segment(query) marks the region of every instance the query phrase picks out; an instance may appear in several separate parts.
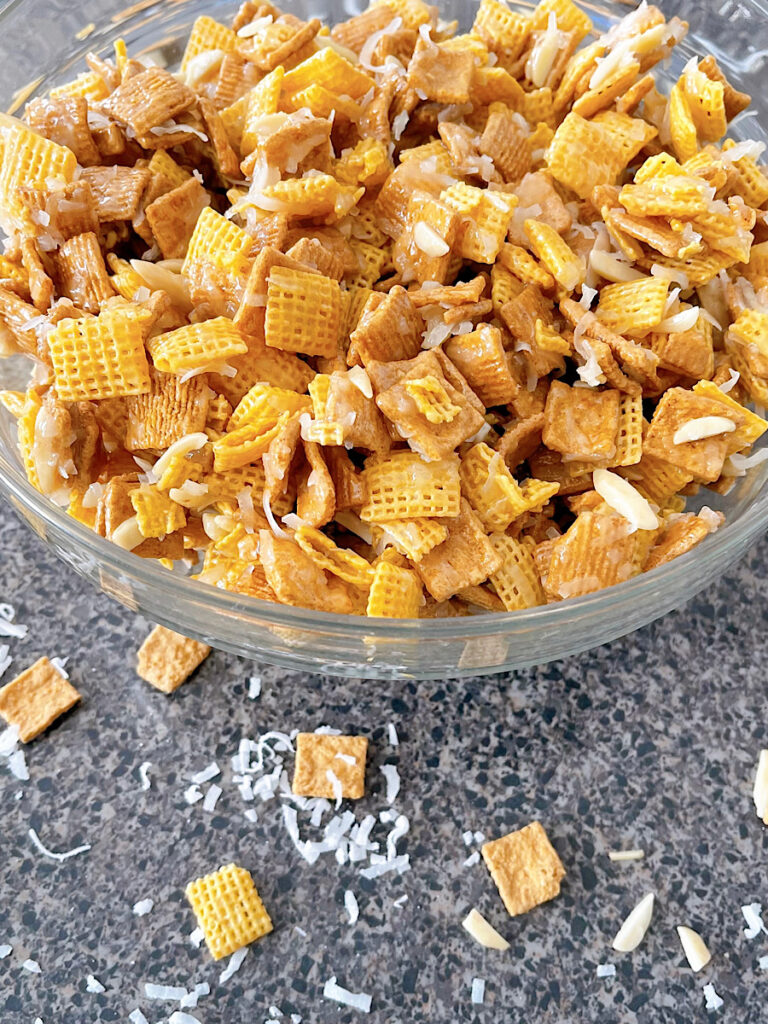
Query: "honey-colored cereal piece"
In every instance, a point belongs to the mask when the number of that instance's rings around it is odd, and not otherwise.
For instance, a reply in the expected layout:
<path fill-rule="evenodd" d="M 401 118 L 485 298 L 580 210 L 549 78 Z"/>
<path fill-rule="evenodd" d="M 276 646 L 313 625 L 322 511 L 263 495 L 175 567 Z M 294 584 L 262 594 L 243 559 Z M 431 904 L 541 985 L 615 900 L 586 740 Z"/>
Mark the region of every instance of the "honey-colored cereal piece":
<path fill-rule="evenodd" d="M 0 689 L 0 716 L 11 726 L 16 726 L 22 743 L 28 743 L 48 728 L 56 719 L 69 710 L 80 700 L 80 694 L 46 657 L 41 657 L 38 661 Z"/>
<path fill-rule="evenodd" d="M 182 258 L 186 255 L 189 244 L 200 214 L 210 203 L 210 195 L 193 176 L 170 191 L 163 194 L 146 207 L 145 213 L 154 237 L 165 259 Z"/>
<path fill-rule="evenodd" d="M 467 587 L 481 583 L 499 569 L 503 558 L 494 550 L 479 519 L 466 500 L 462 499 L 458 516 L 440 521 L 448 530 L 448 537 L 425 555 L 415 566 L 427 589 L 436 601 L 446 600 Z"/>
<path fill-rule="evenodd" d="M 208 645 L 183 636 L 163 626 L 157 625 L 140 647 L 137 656 L 137 672 L 140 677 L 160 691 L 169 694 L 181 686 L 210 653 L 211 649 Z"/>
<path fill-rule="evenodd" d="M 421 583 L 417 575 L 408 569 L 380 560 L 375 569 L 369 592 L 366 610 L 366 614 L 370 617 L 401 618 L 417 618 L 424 601 Z"/>
<path fill-rule="evenodd" d="M 550 842 L 542 825 L 536 820 L 523 828 L 483 845 L 480 850 L 509 914 L 515 916 L 525 913 L 537 906 L 552 899 L 559 894 L 561 881 L 565 875 L 565 870 L 559 857 Z"/>
<path fill-rule="evenodd" d="M 356 736 L 333 735 L 321 733 L 299 733 L 296 738 L 296 756 L 292 790 L 296 795 L 332 799 L 340 793 L 343 799 L 361 799 L 365 792 L 365 772 L 368 741 L 366 737 Z M 338 781 L 335 785 L 329 774 L 334 775 Z"/>
<path fill-rule="evenodd" d="M 187 885 L 185 893 L 205 938 L 207 947 L 215 960 L 220 960 L 272 931 L 273 925 L 255 886 L 251 874 L 245 869 L 231 863 L 210 874 L 197 879 Z"/>

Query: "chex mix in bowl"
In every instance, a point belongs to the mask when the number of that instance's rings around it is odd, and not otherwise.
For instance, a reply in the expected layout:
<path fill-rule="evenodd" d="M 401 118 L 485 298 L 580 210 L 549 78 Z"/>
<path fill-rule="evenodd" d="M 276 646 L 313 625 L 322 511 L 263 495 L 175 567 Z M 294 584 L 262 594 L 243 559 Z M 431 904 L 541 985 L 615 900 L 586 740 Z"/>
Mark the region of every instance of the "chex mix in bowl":
<path fill-rule="evenodd" d="M 600 37 L 571 0 L 544 0 L 527 16 L 496 0 L 482 0 L 465 35 L 420 0 L 386 0 L 331 28 L 247 0 L 230 27 L 205 16 L 195 22 L 178 73 L 139 62 L 118 43 L 112 60 L 89 54 L 87 72 L 27 104 L 22 120 L 1 116 L 0 223 L 8 237 L 0 262 L 0 353 L 28 355 L 34 365 L 28 390 L 0 392 L 2 404 L 17 420 L 20 453 L 30 482 L 82 523 L 136 555 L 187 568 L 200 582 L 275 602 L 333 612 L 403 618 L 524 609 L 596 591 L 658 566 L 694 547 L 723 522 L 719 511 L 685 512 L 686 498 L 704 486 L 722 495 L 764 455 L 748 452 L 768 426 L 758 411 L 768 400 L 768 183 L 758 144 L 727 139 L 728 125 L 750 102 L 727 81 L 713 56 L 690 61 L 667 97 L 658 90 L 652 70 L 686 34 L 686 24 L 644 4 Z"/>

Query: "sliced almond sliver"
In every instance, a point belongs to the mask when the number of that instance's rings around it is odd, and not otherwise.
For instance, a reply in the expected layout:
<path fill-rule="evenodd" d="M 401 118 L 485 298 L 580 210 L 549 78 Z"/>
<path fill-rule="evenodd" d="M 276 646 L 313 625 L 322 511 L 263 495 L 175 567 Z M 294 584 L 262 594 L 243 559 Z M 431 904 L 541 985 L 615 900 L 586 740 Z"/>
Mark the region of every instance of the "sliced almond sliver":
<path fill-rule="evenodd" d="M 691 928 L 684 926 L 677 926 L 677 932 L 681 942 L 685 956 L 692 970 L 697 973 L 711 960 L 711 954 L 701 936 Z"/>
<path fill-rule="evenodd" d="M 437 231 L 424 221 L 418 221 L 415 226 L 413 236 L 415 244 L 418 248 L 428 256 L 432 258 L 439 258 L 446 255 L 450 250 L 449 246 Z"/>
<path fill-rule="evenodd" d="M 620 952 L 631 952 L 641 943 L 651 922 L 654 903 L 654 893 L 648 893 L 634 908 L 625 920 L 618 932 L 612 944 L 613 949 Z"/>
<path fill-rule="evenodd" d="M 487 948 L 505 950 L 509 949 L 509 944 L 477 910 L 476 908 L 472 908 L 461 924 L 477 942 Z"/>
<path fill-rule="evenodd" d="M 762 819 L 765 824 L 768 824 L 768 750 L 764 749 L 760 752 L 753 790 L 753 798 L 757 815 Z"/>
<path fill-rule="evenodd" d="M 734 422 L 728 418 L 719 416 L 705 416 L 692 419 L 679 428 L 673 436 L 673 443 L 677 445 L 736 431 L 736 426 Z"/>
<path fill-rule="evenodd" d="M 624 517 L 637 529 L 652 530 L 658 527 L 658 519 L 645 498 L 625 479 L 605 469 L 600 468 L 593 471 L 593 485 L 596 491 L 610 507 Z"/>
<path fill-rule="evenodd" d="M 141 533 L 138 526 L 138 519 L 135 515 L 123 522 L 113 531 L 110 539 L 118 546 L 126 550 L 131 551 L 140 545 L 145 539 Z"/>

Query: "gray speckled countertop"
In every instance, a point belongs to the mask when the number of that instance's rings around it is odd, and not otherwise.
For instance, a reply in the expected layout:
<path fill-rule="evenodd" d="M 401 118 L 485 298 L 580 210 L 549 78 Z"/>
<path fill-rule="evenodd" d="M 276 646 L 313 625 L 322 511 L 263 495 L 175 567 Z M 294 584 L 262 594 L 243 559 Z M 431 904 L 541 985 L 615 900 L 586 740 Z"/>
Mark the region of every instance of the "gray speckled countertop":
<path fill-rule="evenodd" d="M 0 757 L 0 942 L 14 948 L 0 963 L 1 1024 L 81 1024 L 124 1020 L 138 1006 L 152 1024 L 178 1011 L 178 1004 L 146 1000 L 144 982 L 186 986 L 206 980 L 212 989 L 191 1012 L 204 1024 L 262 1024 L 272 1006 L 313 1024 L 367 1020 L 392 1024 L 448 1024 L 455 1021 L 622 1024 L 716 1020 L 764 1022 L 767 977 L 757 960 L 768 953 L 768 934 L 746 939 L 740 905 L 765 900 L 768 835 L 754 814 L 750 792 L 758 749 L 765 744 L 766 544 L 688 608 L 607 647 L 536 670 L 460 681 L 381 683 L 294 674 L 215 652 L 172 698 L 153 690 L 134 675 L 134 652 L 150 626 L 86 585 L 58 563 L 3 507 L 0 540 L 0 600 L 13 604 L 28 636 L 9 642 L 14 661 L 5 681 L 41 655 L 64 656 L 84 702 L 26 750 L 30 781 L 15 780 Z M 386 807 L 381 763 L 395 763 L 403 783 L 395 805 L 412 826 L 397 848 L 410 856 L 411 870 L 370 881 L 327 854 L 310 867 L 297 854 L 283 825 L 279 799 L 246 805 L 232 782 L 230 759 L 241 738 L 271 730 L 314 729 L 322 723 L 370 737 L 367 796 L 352 808 L 359 817 Z M 195 922 L 182 893 L 187 881 L 234 859 L 252 871 L 276 930 L 252 947 L 239 972 L 220 985 L 222 966 L 188 941 Z M 537 817 L 544 823 L 568 871 L 559 899 L 517 919 L 509 919 L 482 862 L 467 867 L 462 831 L 472 829 L 494 838 Z M 612 954 L 609 944 L 625 913 L 650 889 L 658 895 L 653 924 L 642 946 L 632 954 Z M 215 759 L 222 768 L 222 795 L 212 813 L 183 801 L 189 777 Z M 673 927 L 683 922 L 701 930 L 715 955 L 710 966 L 695 977 L 684 962 Z M 459 926 L 473 903 L 510 939 L 505 953 L 482 950 Z M 373 996 L 370 1018 L 322 998 L 323 983 L 333 974 L 344 987 Z M 27 837 L 31 826 L 54 851 L 91 843 L 91 851 L 60 863 L 41 857 Z M 611 864 L 606 851 L 639 846 L 647 851 L 642 862 Z M 701 989 L 712 980 L 725 1005 L 708 1016 Z M 356 892 L 361 918 L 350 928 L 342 899 L 347 888 Z M 485 1005 L 471 1005 L 472 977 L 486 979 Z M 151 790 L 140 788 L 139 764 L 151 761 Z M 144 898 L 155 900 L 152 912 L 139 919 L 131 907 Z M 616 963 L 615 978 L 597 979 L 597 963 Z M 89 973 L 106 986 L 103 995 L 85 991 Z M 262 679 L 262 695 L 250 700 L 248 679 Z M 388 745 L 388 722 L 395 723 L 401 745 Z M 22 969 L 26 957 L 40 962 L 40 975 Z M 254 824 L 242 812 L 251 805 L 259 814 Z M 377 825 L 381 840 L 392 825 Z"/>

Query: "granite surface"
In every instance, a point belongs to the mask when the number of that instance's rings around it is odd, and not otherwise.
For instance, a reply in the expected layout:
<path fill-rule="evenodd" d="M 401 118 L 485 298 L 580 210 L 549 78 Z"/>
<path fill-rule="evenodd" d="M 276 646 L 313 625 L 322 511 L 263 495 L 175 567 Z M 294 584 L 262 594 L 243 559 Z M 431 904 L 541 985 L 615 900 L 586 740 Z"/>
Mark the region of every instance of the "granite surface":
<path fill-rule="evenodd" d="M 768 953 L 768 934 L 746 939 L 740 906 L 765 900 L 768 835 L 752 810 L 751 786 L 758 749 L 766 743 L 766 542 L 707 594 L 656 624 L 588 654 L 513 675 L 446 681 L 374 683 L 292 673 L 215 652 L 173 697 L 156 692 L 134 674 L 134 653 L 150 626 L 67 572 L 4 507 L 0 513 L 0 602 L 11 602 L 28 635 L 7 641 L 14 660 L 5 681 L 43 654 L 64 657 L 83 703 L 25 750 L 30 780 L 16 780 L 0 756 L 0 942 L 14 949 L 0 964 L 1 1024 L 81 1024 L 124 1020 L 139 1007 L 151 1024 L 171 1018 L 179 1003 L 147 1000 L 144 983 L 212 987 L 188 1013 L 204 1024 L 256 1024 L 292 1013 L 313 1024 L 369 1019 L 390 1024 L 446 1024 L 457 1021 L 627 1024 L 708 1020 L 764 1022 L 767 978 L 757 960 Z M 411 823 L 396 852 L 410 857 L 410 870 L 370 879 L 326 853 L 310 866 L 297 853 L 282 821 L 283 798 L 245 803 L 231 775 L 239 738 L 322 725 L 370 737 L 366 797 L 350 807 L 358 819 L 388 809 L 382 764 L 396 764 L 402 784 L 393 807 Z M 188 940 L 195 923 L 182 891 L 189 880 L 233 859 L 251 870 L 274 923 L 275 931 L 252 947 L 237 974 L 220 983 L 223 966 Z M 478 844 L 461 839 L 466 829 L 497 837 L 536 818 L 542 820 L 567 869 L 560 897 L 521 918 L 509 919 L 482 861 L 465 865 Z M 658 896 L 652 928 L 633 954 L 613 954 L 609 944 L 625 913 L 649 890 Z M 460 928 L 460 920 L 473 904 L 511 941 L 508 953 L 483 950 Z M 711 965 L 695 977 L 683 959 L 674 929 L 681 922 L 701 930 L 714 954 Z M 183 798 L 191 776 L 216 760 L 222 793 L 212 812 Z M 372 995 L 370 1017 L 322 998 L 323 985 L 332 975 L 347 989 Z M 45 857 L 30 843 L 29 828 L 54 852 L 90 843 L 91 850 L 60 863 Z M 616 865 L 607 850 L 644 847 L 645 860 Z M 711 980 L 725 1004 L 708 1014 L 701 989 Z M 360 919 L 351 927 L 343 902 L 348 888 L 358 897 Z M 486 979 L 485 1005 L 471 1004 L 474 977 Z M 372 836 L 384 847 L 392 824 L 377 822 Z M 138 766 L 150 761 L 151 788 L 143 791 Z M 320 834 L 298 810 L 302 839 Z M 597 978 L 598 963 L 616 964 L 615 978 Z M 141 918 L 131 908 L 148 897 L 155 907 Z M 100 995 L 85 990 L 89 974 L 106 987 Z M 39 975 L 21 967 L 27 957 L 40 963 Z M 400 746 L 390 745 L 389 723 L 395 724 Z"/>

